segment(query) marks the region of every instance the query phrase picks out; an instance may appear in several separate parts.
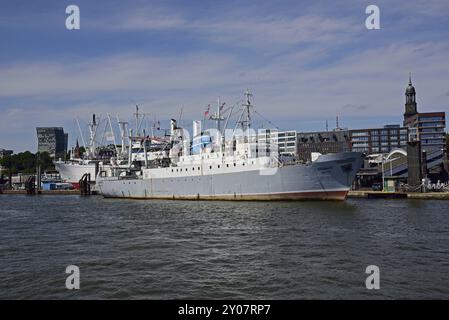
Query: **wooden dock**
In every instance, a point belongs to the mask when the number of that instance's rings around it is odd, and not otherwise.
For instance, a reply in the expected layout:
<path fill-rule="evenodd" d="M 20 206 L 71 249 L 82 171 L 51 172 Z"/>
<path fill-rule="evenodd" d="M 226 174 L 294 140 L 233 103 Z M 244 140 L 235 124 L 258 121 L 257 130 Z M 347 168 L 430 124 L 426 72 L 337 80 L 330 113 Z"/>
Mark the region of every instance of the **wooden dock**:
<path fill-rule="evenodd" d="M 409 193 L 403 192 L 394 192 L 372 191 L 367 191 L 357 190 L 355 191 L 349 191 L 347 198 L 358 198 L 377 199 L 381 198 L 386 199 L 398 199 L 402 198 L 411 199 L 418 199 L 439 200 L 449 200 L 449 192 L 435 192 L 421 193 L 407 192 Z"/>
<path fill-rule="evenodd" d="M 38 190 L 40 191 L 36 191 L 36 195 L 80 195 L 80 191 L 78 190 Z M 26 195 L 28 191 L 24 190 L 0 190 L 0 195 Z M 92 195 L 96 194 L 93 190 Z"/>

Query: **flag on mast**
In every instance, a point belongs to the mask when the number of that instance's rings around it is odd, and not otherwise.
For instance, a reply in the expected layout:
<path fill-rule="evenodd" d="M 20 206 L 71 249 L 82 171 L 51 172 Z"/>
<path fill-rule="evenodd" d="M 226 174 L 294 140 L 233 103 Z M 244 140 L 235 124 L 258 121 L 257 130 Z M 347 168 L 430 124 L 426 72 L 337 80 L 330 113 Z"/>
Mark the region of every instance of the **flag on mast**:
<path fill-rule="evenodd" d="M 207 109 L 204 114 L 205 118 L 209 117 L 210 111 L 210 103 L 207 107 Z"/>

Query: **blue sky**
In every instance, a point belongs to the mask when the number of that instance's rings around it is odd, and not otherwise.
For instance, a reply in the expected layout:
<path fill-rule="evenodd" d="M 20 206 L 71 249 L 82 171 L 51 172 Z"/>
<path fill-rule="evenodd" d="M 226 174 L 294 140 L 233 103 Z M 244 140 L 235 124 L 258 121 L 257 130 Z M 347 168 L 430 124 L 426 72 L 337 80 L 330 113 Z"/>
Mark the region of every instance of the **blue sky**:
<path fill-rule="evenodd" d="M 78 133 L 74 120 L 77 116 L 86 123 L 92 113 L 130 118 L 136 103 L 153 118 L 163 121 L 178 115 L 182 105 L 184 122 L 201 119 L 206 105 L 215 103 L 218 97 L 231 104 L 248 88 L 253 92 L 255 104 L 259 112 L 283 129 L 324 130 L 326 119 L 332 129 L 338 114 L 341 126 L 352 128 L 368 127 L 401 122 L 404 105 L 404 92 L 410 71 L 417 90 L 418 110 L 423 111 L 449 111 L 449 2 L 437 0 L 417 1 L 252 1 L 60 1 L 10 1 L 0 0 L 0 148 L 9 148 L 17 151 L 36 150 L 35 126 L 62 126 L 69 132 L 71 143 L 75 143 Z M 68 31 L 65 27 L 65 7 L 71 4 L 79 5 L 81 13 L 81 30 Z M 381 30 L 365 29 L 365 7 L 370 4 L 379 5 L 381 16 Z"/>

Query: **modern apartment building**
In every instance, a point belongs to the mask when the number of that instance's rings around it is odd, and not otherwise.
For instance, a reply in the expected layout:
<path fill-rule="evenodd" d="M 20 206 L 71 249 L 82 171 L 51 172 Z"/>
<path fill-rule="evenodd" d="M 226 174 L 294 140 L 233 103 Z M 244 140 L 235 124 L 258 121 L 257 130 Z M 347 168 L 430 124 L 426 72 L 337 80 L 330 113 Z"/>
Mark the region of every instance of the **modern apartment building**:
<path fill-rule="evenodd" d="M 37 132 L 38 144 L 38 152 L 47 152 L 52 158 L 57 159 L 65 159 L 67 152 L 68 138 L 68 134 L 64 133 L 63 127 L 36 127 Z"/>
<path fill-rule="evenodd" d="M 364 152 L 368 154 L 387 153 L 399 148 L 406 148 L 408 139 L 408 128 L 397 125 L 386 125 L 382 128 L 357 129 L 349 131 L 351 151 Z"/>
<path fill-rule="evenodd" d="M 444 150 L 446 146 L 446 135 L 445 131 L 446 125 L 445 116 L 445 112 L 428 112 L 426 113 L 418 113 L 405 119 L 405 125 L 413 128 L 417 128 L 418 132 L 418 138 L 421 142 L 422 149 L 439 149 Z"/>
<path fill-rule="evenodd" d="M 276 144 L 280 155 L 291 156 L 295 156 L 297 152 L 297 132 L 293 130 L 294 131 L 283 131 L 271 130 L 267 129 L 262 132 L 258 132 L 257 137 L 258 142 L 260 145 L 265 144 L 269 146 L 273 144 Z"/>

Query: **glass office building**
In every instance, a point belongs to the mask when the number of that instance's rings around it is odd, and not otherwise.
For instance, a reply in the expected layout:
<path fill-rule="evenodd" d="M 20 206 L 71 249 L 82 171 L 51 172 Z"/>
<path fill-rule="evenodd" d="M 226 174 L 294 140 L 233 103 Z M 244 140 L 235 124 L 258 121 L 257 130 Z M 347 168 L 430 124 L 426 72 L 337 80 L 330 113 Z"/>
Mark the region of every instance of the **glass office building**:
<path fill-rule="evenodd" d="M 38 153 L 47 152 L 52 158 L 57 159 L 65 159 L 67 152 L 68 138 L 68 134 L 64 133 L 63 127 L 36 127 L 37 132 L 38 146 Z"/>

